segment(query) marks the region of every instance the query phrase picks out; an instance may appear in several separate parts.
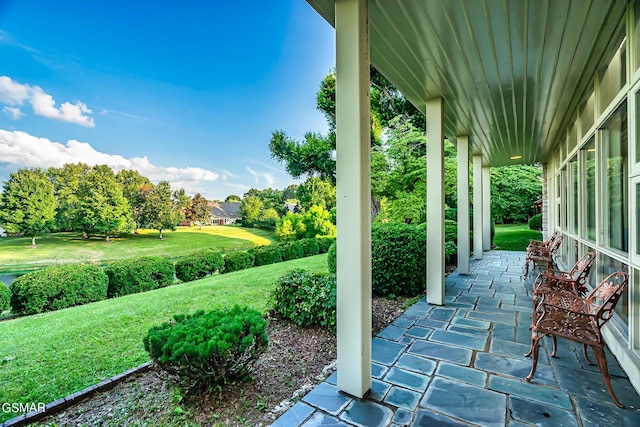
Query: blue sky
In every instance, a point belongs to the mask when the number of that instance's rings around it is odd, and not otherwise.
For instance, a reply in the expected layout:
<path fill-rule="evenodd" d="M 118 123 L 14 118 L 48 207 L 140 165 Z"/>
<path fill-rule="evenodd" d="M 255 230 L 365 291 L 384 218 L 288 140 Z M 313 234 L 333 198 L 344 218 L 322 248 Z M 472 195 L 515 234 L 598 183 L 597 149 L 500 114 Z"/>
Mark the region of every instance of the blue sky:
<path fill-rule="evenodd" d="M 166 178 L 174 188 L 184 187 L 190 195 L 200 191 L 208 199 L 222 199 L 231 194 L 241 195 L 250 188 L 283 188 L 294 181 L 285 172 L 284 167 L 271 159 L 268 144 L 272 130 L 281 129 L 299 140 L 307 130 L 327 132 L 325 119 L 315 108 L 315 95 L 321 81 L 335 63 L 333 30 L 304 0 L 170 1 L 139 2 L 133 1 L 94 1 L 0 0 L 0 181 L 5 181 L 10 173 L 22 167 L 50 167 L 80 161 L 92 164 L 108 164 L 115 169 L 134 168 L 155 182 Z"/>

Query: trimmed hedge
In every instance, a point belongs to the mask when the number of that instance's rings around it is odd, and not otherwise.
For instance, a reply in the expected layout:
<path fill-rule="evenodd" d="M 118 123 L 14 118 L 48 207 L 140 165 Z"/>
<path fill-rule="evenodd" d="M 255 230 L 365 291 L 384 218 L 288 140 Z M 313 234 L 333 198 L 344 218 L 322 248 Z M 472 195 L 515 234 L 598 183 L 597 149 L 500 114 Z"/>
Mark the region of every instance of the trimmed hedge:
<path fill-rule="evenodd" d="M 254 265 L 254 258 L 251 253 L 240 251 L 228 253 L 224 258 L 224 268 L 223 273 L 227 273 L 241 270 L 253 267 Z"/>
<path fill-rule="evenodd" d="M 270 304 L 273 312 L 304 327 L 316 325 L 332 327 L 335 331 L 336 321 L 336 276 L 331 274 L 311 272 L 303 269 L 296 269 L 287 272 L 277 279 L 275 288 L 271 295 Z"/>
<path fill-rule="evenodd" d="M 222 256 L 218 251 L 210 250 L 206 250 L 204 251 L 196 252 L 183 257 L 177 261 L 175 265 L 176 273 L 176 277 L 183 282 L 193 281 L 215 273 L 215 272 L 220 270 L 224 265 L 224 261 Z"/>
<path fill-rule="evenodd" d="M 108 297 L 117 297 L 151 290 L 170 285 L 174 282 L 175 268 L 172 262 L 167 259 L 157 256 L 126 259 L 115 261 L 106 267 L 105 271 L 109 278 Z"/>
<path fill-rule="evenodd" d="M 301 244 L 303 249 L 303 253 L 305 257 L 310 256 L 318 255 L 320 252 L 320 246 L 316 238 L 307 238 L 299 240 Z"/>
<path fill-rule="evenodd" d="M 257 266 L 267 265 L 284 261 L 282 253 L 280 249 L 277 245 L 266 245 L 264 246 L 258 246 L 253 248 L 248 251 L 250 253 L 254 256 L 254 265 Z"/>
<path fill-rule="evenodd" d="M 282 242 L 277 244 L 282 254 L 283 261 L 287 261 L 302 258 L 304 254 L 303 251 L 302 244 L 298 241 L 292 241 L 290 242 Z"/>
<path fill-rule="evenodd" d="M 9 310 L 11 301 L 11 291 L 4 282 L 0 281 L 0 313 L 1 313 L 6 310 Z"/>
<path fill-rule="evenodd" d="M 336 274 L 337 268 L 337 242 L 334 242 L 330 247 L 328 251 L 327 260 L 328 266 L 328 270 L 330 274 Z"/>
<path fill-rule="evenodd" d="M 317 240 L 319 244 L 319 252 L 320 254 L 327 253 L 332 244 L 336 241 L 336 237 L 318 237 Z"/>
<path fill-rule="evenodd" d="M 534 215 L 529 221 L 529 229 L 541 231 L 542 229 L 542 214 L 541 213 Z"/>
<path fill-rule="evenodd" d="M 189 394 L 196 392 L 209 390 L 215 386 L 220 386 L 232 381 L 247 380 L 255 363 L 268 346 L 267 322 L 258 311 L 243 307 L 236 306 L 229 310 L 199 311 L 191 315 L 176 315 L 174 322 L 165 323 L 151 328 L 143 340 L 145 349 L 160 368 L 175 376 L 179 386 Z"/>
<path fill-rule="evenodd" d="M 11 294 L 11 305 L 15 313 L 22 315 L 28 315 L 57 310 L 77 305 L 103 300 L 107 297 L 108 279 L 106 274 L 101 268 L 91 265 L 75 265 L 60 265 L 33 272 L 28 273 L 19 277 L 12 283 Z"/>

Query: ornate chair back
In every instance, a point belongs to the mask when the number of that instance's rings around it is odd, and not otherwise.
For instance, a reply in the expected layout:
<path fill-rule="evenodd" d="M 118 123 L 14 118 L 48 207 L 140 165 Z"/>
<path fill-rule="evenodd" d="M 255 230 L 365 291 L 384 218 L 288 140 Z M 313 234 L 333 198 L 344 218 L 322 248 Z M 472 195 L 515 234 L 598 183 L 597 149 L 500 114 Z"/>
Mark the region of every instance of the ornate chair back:
<path fill-rule="evenodd" d="M 606 278 L 585 298 L 589 313 L 596 316 L 599 328 L 607 322 L 613 315 L 616 304 L 621 297 L 627 286 L 628 280 L 628 274 L 624 272 L 621 271 L 613 273 Z"/>

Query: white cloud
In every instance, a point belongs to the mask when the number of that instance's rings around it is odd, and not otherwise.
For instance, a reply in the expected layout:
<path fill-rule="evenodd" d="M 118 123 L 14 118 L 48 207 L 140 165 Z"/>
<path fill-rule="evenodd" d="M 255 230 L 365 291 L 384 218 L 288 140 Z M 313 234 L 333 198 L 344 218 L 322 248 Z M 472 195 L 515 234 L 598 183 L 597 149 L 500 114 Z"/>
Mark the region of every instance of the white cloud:
<path fill-rule="evenodd" d="M 52 96 L 43 91 L 39 86 L 30 86 L 26 84 L 21 84 L 6 76 L 0 76 L 0 102 L 13 107 L 23 106 L 25 102 L 29 102 L 32 106 L 34 114 L 53 119 L 76 124 L 87 127 L 95 127 L 94 119 L 88 115 L 93 112 L 84 103 L 79 101 L 74 104 L 65 101 L 58 109 L 56 103 Z"/>
<path fill-rule="evenodd" d="M 0 129 L 0 158 L 4 162 L 23 167 L 60 167 L 67 163 L 75 163 L 82 162 L 91 165 L 106 164 L 116 171 L 124 169 L 134 169 L 154 182 L 165 180 L 169 181 L 174 188 L 185 188 L 186 192 L 198 191 L 203 183 L 216 181 L 220 176 L 217 172 L 197 167 L 163 167 L 154 165 L 145 157 L 126 158 L 122 156 L 100 152 L 93 148 L 89 143 L 72 140 L 67 141 L 66 145 L 43 138 L 36 137 L 22 131 L 8 131 Z"/>
<path fill-rule="evenodd" d="M 249 173 L 254 177 L 257 187 L 255 188 L 261 188 L 274 187 L 275 179 L 273 175 L 267 172 L 258 172 L 252 169 L 251 167 L 247 166 L 246 168 Z"/>
<path fill-rule="evenodd" d="M 24 114 L 20 109 L 16 107 L 9 107 L 6 106 L 3 108 L 3 112 L 10 116 L 13 120 L 16 120 L 20 118 L 25 115 Z"/>

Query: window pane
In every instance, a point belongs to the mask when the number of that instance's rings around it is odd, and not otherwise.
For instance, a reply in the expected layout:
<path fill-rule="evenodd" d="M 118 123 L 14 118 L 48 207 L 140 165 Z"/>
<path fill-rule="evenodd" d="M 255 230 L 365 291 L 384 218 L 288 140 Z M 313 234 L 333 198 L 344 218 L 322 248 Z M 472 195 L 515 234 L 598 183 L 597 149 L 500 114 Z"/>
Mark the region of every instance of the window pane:
<path fill-rule="evenodd" d="M 600 109 L 599 113 L 602 113 L 611 102 L 626 82 L 626 45 L 625 41 L 621 36 L 620 41 L 620 47 L 609 64 L 601 70 L 600 74 L 602 77 L 600 83 L 600 88 L 599 92 L 600 98 Z"/>
<path fill-rule="evenodd" d="M 640 254 L 640 215 L 637 215 L 637 212 L 636 213 L 636 247 L 636 252 L 639 256 Z M 640 209 L 640 184 L 636 184 L 636 210 Z"/>
<path fill-rule="evenodd" d="M 598 283 L 612 273 L 619 271 L 629 272 L 629 269 L 627 265 L 604 254 L 600 254 L 598 258 Z M 628 300 L 628 293 L 629 285 L 621 297 L 616 306 L 615 312 L 620 316 L 624 323 L 628 325 L 628 317 L 629 313 Z"/>
<path fill-rule="evenodd" d="M 573 210 L 572 229 L 573 233 L 578 233 L 578 219 L 579 215 L 578 204 L 579 204 L 578 197 L 578 163 L 574 156 L 574 158 L 571 163 L 572 167 L 573 206 Z"/>
<path fill-rule="evenodd" d="M 584 137 L 587 133 L 594 123 L 594 113 L 595 97 L 593 92 L 591 94 L 583 108 L 581 116 L 582 135 L 580 136 Z"/>
<path fill-rule="evenodd" d="M 635 145 L 636 149 L 635 150 L 635 163 L 640 163 L 640 92 L 635 94 L 636 104 L 636 135 L 635 140 L 636 138 Z"/>
<path fill-rule="evenodd" d="M 605 217 L 603 222 L 605 230 L 605 245 L 628 253 L 628 202 L 627 198 L 628 186 L 628 157 L 626 105 L 623 105 L 605 125 L 603 132 L 603 146 L 606 157 L 606 169 L 604 173 L 604 188 L 605 194 L 603 198 L 606 204 L 604 208 Z"/>
<path fill-rule="evenodd" d="M 584 203 L 586 204 L 585 217 L 586 238 L 595 242 L 596 236 L 596 154 L 594 138 L 592 137 L 582 150 L 584 162 L 584 172 L 586 187 L 584 193 Z"/>

